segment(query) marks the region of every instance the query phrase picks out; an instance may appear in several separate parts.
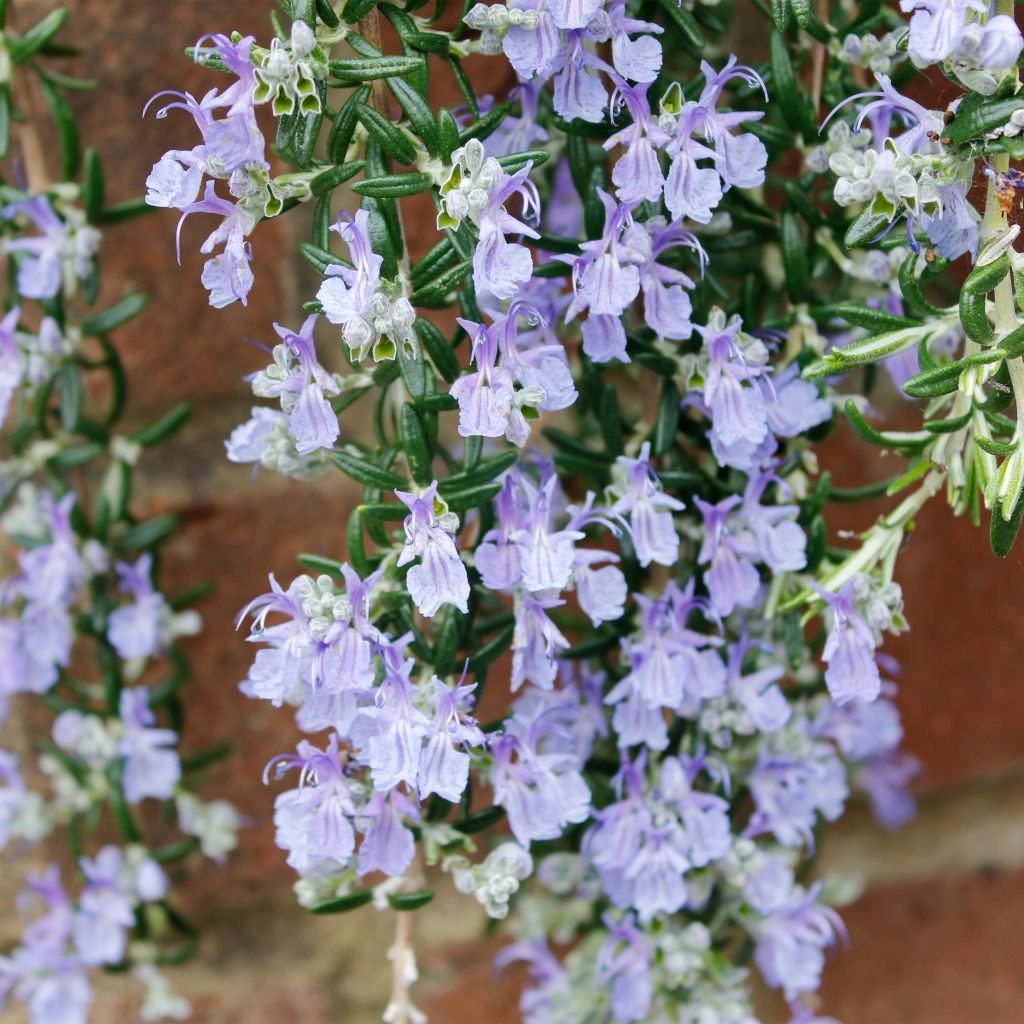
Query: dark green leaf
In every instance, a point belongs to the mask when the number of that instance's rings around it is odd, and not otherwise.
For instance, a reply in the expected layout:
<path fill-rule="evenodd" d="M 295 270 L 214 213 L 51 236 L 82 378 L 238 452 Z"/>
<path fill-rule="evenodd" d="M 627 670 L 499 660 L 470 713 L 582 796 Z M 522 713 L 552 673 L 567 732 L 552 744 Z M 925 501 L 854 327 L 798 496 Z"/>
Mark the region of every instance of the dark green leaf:
<path fill-rule="evenodd" d="M 900 434 L 879 432 L 869 425 L 853 400 L 849 399 L 845 402 L 844 411 L 854 430 L 863 439 L 877 446 L 896 448 L 906 452 L 918 451 L 924 448 L 932 439 L 930 434 L 924 431 Z"/>
<path fill-rule="evenodd" d="M 494 825 L 504 816 L 504 809 L 498 805 L 473 813 L 453 823 L 453 828 L 465 834 L 473 834 L 490 829 Z"/>
<path fill-rule="evenodd" d="M 873 214 L 868 206 L 850 225 L 845 232 L 844 243 L 847 249 L 857 248 L 873 241 L 886 229 L 890 222 L 890 218 L 879 214 Z"/>
<path fill-rule="evenodd" d="M 703 34 L 692 13 L 680 3 L 675 0 L 656 0 L 669 21 L 673 24 L 680 36 L 684 47 L 693 57 L 699 57 L 703 53 L 704 43 Z"/>
<path fill-rule="evenodd" d="M 69 16 L 66 8 L 61 7 L 52 11 L 20 37 L 7 43 L 8 54 L 12 62 L 17 65 L 23 63 L 35 54 L 55 37 Z"/>
<path fill-rule="evenodd" d="M 433 183 L 430 174 L 418 172 L 410 172 L 363 179 L 351 186 L 353 192 L 359 195 L 377 198 L 390 199 L 413 195 L 430 189 Z"/>
<path fill-rule="evenodd" d="M 297 557 L 297 561 L 304 567 L 315 573 L 341 577 L 342 562 L 316 554 L 306 553 L 300 553 Z"/>
<path fill-rule="evenodd" d="M 995 260 L 983 265 L 975 266 L 964 281 L 962 288 L 969 293 L 983 295 L 993 290 L 1006 276 L 1009 272 L 1010 266 L 1009 254 L 1005 252 Z"/>
<path fill-rule="evenodd" d="M 439 493 L 443 497 L 455 492 L 489 482 L 516 464 L 518 457 L 517 451 L 510 450 L 480 461 L 472 468 L 460 473 L 452 475 L 439 482 Z"/>
<path fill-rule="evenodd" d="M 335 164 L 342 164 L 345 160 L 358 120 L 359 107 L 370 99 L 371 91 L 370 86 L 361 86 L 347 99 L 338 112 L 328 135 L 327 146 L 328 159 Z"/>
<path fill-rule="evenodd" d="M 401 409 L 400 422 L 403 449 L 410 472 L 415 482 L 422 486 L 429 485 L 433 478 L 431 458 L 419 413 L 412 403 L 405 403 Z"/>
<path fill-rule="evenodd" d="M 340 24 L 340 20 L 332 6 L 330 0 L 316 0 L 316 12 L 321 21 L 329 27 L 334 28 Z"/>
<path fill-rule="evenodd" d="M 416 163 L 416 148 L 412 141 L 392 122 L 372 108 L 364 104 L 359 109 L 359 119 L 371 136 L 380 144 L 382 148 L 399 162 L 408 165 Z"/>
<path fill-rule="evenodd" d="M 458 125 L 452 113 L 443 106 L 438 113 L 438 121 L 440 156 L 442 160 L 446 165 L 451 163 L 452 153 L 459 147 L 461 143 Z"/>
<path fill-rule="evenodd" d="M 770 35 L 769 50 L 769 63 L 771 74 L 773 100 L 777 102 L 787 123 L 791 128 L 803 134 L 807 126 L 806 109 L 803 96 L 798 85 L 784 38 L 779 31 L 773 30 Z"/>
<path fill-rule="evenodd" d="M 407 75 L 418 69 L 422 63 L 422 57 L 397 56 L 383 56 L 370 58 L 346 58 L 329 61 L 329 72 L 336 78 L 346 83 L 354 83 Z M 346 17 L 350 8 L 351 3 L 346 6 Z"/>
<path fill-rule="evenodd" d="M 450 344 L 441 332 L 429 321 L 421 317 L 415 322 L 415 329 L 422 346 L 430 358 L 435 367 L 445 380 L 450 383 L 455 381 L 461 372 L 461 366 Z"/>
<path fill-rule="evenodd" d="M 962 102 L 953 120 L 945 129 L 941 139 L 945 145 L 958 146 L 982 137 L 992 131 L 1005 125 L 1016 111 L 1024 108 L 1024 96 L 986 99 L 977 94 L 969 93 Z"/>
<path fill-rule="evenodd" d="M 152 424 L 133 433 L 128 437 L 131 441 L 144 447 L 148 447 L 164 440 L 181 428 L 187 420 L 191 412 L 191 405 L 186 402 L 177 405 L 157 421 Z"/>
<path fill-rule="evenodd" d="M 919 321 L 887 312 L 885 310 L 868 307 L 855 302 L 843 302 L 821 307 L 813 311 L 815 318 L 821 320 L 837 317 L 852 325 L 865 328 L 873 333 L 880 333 L 915 326 Z"/>
<path fill-rule="evenodd" d="M 653 435 L 653 450 L 656 455 L 663 455 L 671 449 L 674 443 L 679 421 L 679 394 L 671 379 L 666 379 L 663 383 L 659 403 L 658 412 Z"/>
<path fill-rule="evenodd" d="M 986 310 L 986 297 L 984 293 L 974 293 L 963 290 L 960 295 L 959 308 L 960 319 L 965 332 L 970 339 L 981 344 L 987 344 L 993 341 L 996 336 Z"/>
<path fill-rule="evenodd" d="M 367 486 L 374 487 L 389 491 L 408 487 L 408 481 L 394 473 L 346 452 L 337 451 L 331 453 L 329 457 L 334 464 L 352 479 Z"/>
<path fill-rule="evenodd" d="M 40 79 L 40 87 L 51 113 L 57 132 L 61 155 L 61 180 L 72 181 L 78 173 L 81 157 L 79 135 L 74 115 L 66 101 L 48 81 Z"/>
<path fill-rule="evenodd" d="M 177 525 L 178 519 L 175 514 L 166 513 L 138 523 L 126 530 L 115 542 L 114 546 L 117 551 L 131 551 L 150 547 L 173 531 Z"/>
<path fill-rule="evenodd" d="M 398 911 L 413 911 L 428 904 L 434 897 L 434 893 L 429 891 L 421 891 L 410 893 L 394 893 L 387 896 L 388 901 L 392 908 Z"/>
<path fill-rule="evenodd" d="M 460 512 L 486 504 L 490 504 L 501 489 L 501 483 L 490 483 L 449 492 L 444 496 L 450 510 L 454 512 Z"/>
<path fill-rule="evenodd" d="M 101 164 L 97 151 L 91 147 L 86 150 L 84 164 L 84 175 L 82 195 L 84 208 L 87 220 L 91 223 L 97 223 L 101 215 L 104 203 L 104 178 Z"/>
<path fill-rule="evenodd" d="M 83 396 L 83 386 L 80 372 L 77 366 L 71 362 L 65 362 L 56 373 L 55 390 L 58 397 L 61 421 L 65 431 L 72 432 L 78 427 L 82 409 Z"/>
<path fill-rule="evenodd" d="M 416 290 L 410 297 L 409 301 L 415 306 L 434 308 L 448 304 L 447 299 L 451 292 L 456 291 L 472 268 L 472 261 L 468 260 L 459 263 L 440 275 L 428 285 Z"/>
<path fill-rule="evenodd" d="M 1020 529 L 1021 523 L 1024 516 L 1024 500 L 1019 500 L 1008 521 L 1004 519 L 1000 504 L 996 503 L 992 510 L 990 524 L 990 544 L 995 557 L 1004 558 L 1009 554 L 1013 547 Z"/>
<path fill-rule="evenodd" d="M 431 156 L 437 157 L 440 152 L 440 137 L 437 122 L 427 101 L 411 86 L 400 78 L 388 78 L 387 86 L 396 98 L 408 119 L 413 130 L 420 138 Z"/>
<path fill-rule="evenodd" d="M 795 215 L 789 211 L 783 211 L 780 217 L 780 242 L 786 279 L 787 294 L 793 303 L 800 303 L 806 301 L 808 294 L 808 269 L 806 248 Z"/>
<path fill-rule="evenodd" d="M 549 160 L 551 154 L 544 150 L 530 150 L 498 157 L 498 163 L 507 173 L 512 174 L 531 164 L 533 168 L 539 167 Z"/>
<path fill-rule="evenodd" d="M 340 164 L 323 172 L 313 179 L 310 185 L 312 195 L 321 196 L 330 192 L 362 170 L 365 165 L 363 161 L 353 161 Z"/>
<path fill-rule="evenodd" d="M 310 912 L 317 915 L 326 915 L 344 913 L 361 907 L 372 901 L 374 893 L 370 890 L 362 890 L 326 901 L 310 908 Z"/>
<path fill-rule="evenodd" d="M 147 295 L 143 293 L 135 293 L 126 296 L 109 308 L 87 319 L 82 325 L 82 333 L 89 336 L 97 336 L 104 335 L 136 316 L 145 308 L 149 300 Z"/>

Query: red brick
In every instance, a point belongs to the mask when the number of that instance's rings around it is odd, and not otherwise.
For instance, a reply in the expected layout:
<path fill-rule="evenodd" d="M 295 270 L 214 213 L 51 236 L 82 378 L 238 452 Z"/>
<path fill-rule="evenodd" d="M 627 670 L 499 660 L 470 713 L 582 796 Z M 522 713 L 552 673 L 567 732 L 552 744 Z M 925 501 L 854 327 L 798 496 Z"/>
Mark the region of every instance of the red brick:
<path fill-rule="evenodd" d="M 826 971 L 821 1009 L 849 1024 L 992 1024 L 1021 1020 L 1024 1013 L 1024 975 L 1021 970 L 1020 922 L 1024 909 L 1024 874 L 988 876 L 981 874 L 965 878 L 929 880 L 872 891 L 842 914 L 850 933 L 850 949 L 837 955 Z"/>

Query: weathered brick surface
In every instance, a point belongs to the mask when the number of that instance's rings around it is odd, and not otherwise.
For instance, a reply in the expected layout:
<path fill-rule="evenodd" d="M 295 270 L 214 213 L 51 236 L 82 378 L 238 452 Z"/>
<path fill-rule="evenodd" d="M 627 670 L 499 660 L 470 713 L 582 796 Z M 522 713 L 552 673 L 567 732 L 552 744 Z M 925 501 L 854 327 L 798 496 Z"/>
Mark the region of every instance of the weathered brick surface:
<path fill-rule="evenodd" d="M 1021 970 L 1020 920 L 1024 909 L 1024 874 L 978 874 L 967 877 L 927 880 L 876 889 L 843 913 L 850 935 L 850 949 L 827 968 L 823 996 L 823 1009 L 849 1024 L 1011 1024 L 1024 1017 L 1024 975 Z"/>

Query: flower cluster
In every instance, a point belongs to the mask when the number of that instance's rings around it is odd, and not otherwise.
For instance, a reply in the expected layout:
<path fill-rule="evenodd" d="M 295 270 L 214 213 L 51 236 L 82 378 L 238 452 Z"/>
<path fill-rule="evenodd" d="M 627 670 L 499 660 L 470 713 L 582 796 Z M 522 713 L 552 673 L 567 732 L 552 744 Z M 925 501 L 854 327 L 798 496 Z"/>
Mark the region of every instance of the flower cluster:
<path fill-rule="evenodd" d="M 177 640 L 199 630 L 199 614 L 160 591 L 155 558 L 158 543 L 174 524 L 170 517 L 139 519 L 130 505 L 132 468 L 146 449 L 170 434 L 185 418 L 182 408 L 128 436 L 118 435 L 125 373 L 110 332 L 141 309 L 145 299 L 133 294 L 101 312 L 88 309 L 98 294 L 99 224 L 114 218 L 103 211 L 98 158 L 92 154 L 81 185 L 65 154 L 65 180 L 50 184 L 33 154 L 40 153 L 31 111 L 19 111 L 19 134 L 26 160 L 28 190 L 5 181 L 0 244 L 11 259 L 10 289 L 0 327 L 0 421 L 5 459 L 0 465 L 0 530 L 6 551 L 0 589 L 0 723 L 39 722 L 43 706 L 55 712 L 43 734 L 25 733 L 25 753 L 0 750 L 0 846 L 14 874 L 17 858 L 47 838 L 67 837 L 77 881 L 62 877 L 56 864 L 26 879 L 17 905 L 26 923 L 19 943 L 0 959 L 0 1009 L 13 1000 L 22 1004 L 32 1024 L 86 1021 L 93 998 L 90 971 L 131 969 L 142 988 L 142 1020 L 187 1017 L 188 1003 L 172 995 L 159 965 L 188 957 L 194 930 L 177 911 L 166 868 L 197 850 L 222 861 L 235 845 L 240 816 L 227 801 L 202 802 L 193 792 L 197 779 L 178 751 L 181 716 L 176 694 L 188 671 Z M 48 82 L 75 83 L 35 62 L 17 75 L 42 74 L 61 134 L 70 110 Z M 49 17 L 35 29 L 41 44 L 64 20 Z M 163 807 L 162 825 L 154 825 L 143 803 Z M 96 834 L 118 839 L 100 846 Z"/>
<path fill-rule="evenodd" d="M 859 795 L 890 828 L 911 815 L 915 759 L 900 750 L 902 732 L 883 637 L 906 629 L 895 565 L 922 506 L 944 487 L 958 511 L 993 510 L 993 549 L 1008 552 L 1024 512 L 1024 372 L 1016 287 L 1023 268 L 1006 215 L 1021 185 L 1008 166 L 1024 122 L 1015 65 L 1022 43 L 1005 4 L 910 2 L 865 18 L 845 5 L 772 4 L 770 60 L 758 71 L 704 41 L 725 31 L 709 4 L 673 6 L 658 25 L 621 0 L 476 4 L 453 33 L 389 10 L 403 54 L 381 54 L 373 5 L 351 25 L 326 4 L 308 5 L 266 54 L 246 40 L 255 99 L 270 99 L 279 121 L 277 153 L 317 198 L 304 257 L 323 277 L 300 332 L 281 328 L 273 365 L 251 379 L 256 395 L 279 400 L 233 433 L 227 454 L 300 479 L 336 467 L 362 494 L 345 525 L 346 561 L 303 554 L 307 574 L 254 600 L 243 613 L 258 649 L 242 691 L 291 708 L 306 740 L 268 765 L 268 780 L 297 769 L 297 784 L 275 799 L 276 841 L 297 873 L 299 901 L 322 914 L 369 904 L 405 911 L 428 900 L 426 867 L 445 873 L 515 935 L 500 961 L 526 960 L 533 980 L 520 1005 L 528 1022 L 753 1020 L 750 972 L 781 993 L 798 1021 L 810 1019 L 826 953 L 843 938 L 832 881 L 808 874 L 818 834 Z M 882 489 L 894 505 L 845 548 L 831 542 L 826 503 L 860 496 L 834 488 L 818 445 L 842 411 L 863 437 L 909 460 Z M 840 394 L 834 378 L 878 361 L 907 395 L 930 400 L 920 431 L 877 430 L 868 394 Z M 518 78 L 508 97 L 477 97 L 460 61 L 469 54 L 504 55 Z M 903 84 L 930 63 L 967 91 L 944 112 L 924 106 Z M 416 973 L 406 927 L 399 924 L 390 1019 L 417 1018 L 407 990 Z M 437 238 L 405 237 L 406 199 L 425 192 L 435 203 Z M 466 105 L 434 111 L 426 94 L 431 66 L 452 70 Z M 975 261 L 956 306 L 944 307 L 932 282 L 962 255 Z M 331 190 L 358 174 L 359 210 L 335 217 Z M 493 722 L 478 722 L 485 682 L 505 678 Z M 512 836 L 477 855 L 475 835 L 504 819 Z M 985 212 L 975 209 L 973 186 L 984 156 Z M 344 39 L 358 56 L 332 59 L 329 48 Z M 337 330 L 314 342 L 320 316 Z M 373 412 L 352 409 L 374 392 Z"/>

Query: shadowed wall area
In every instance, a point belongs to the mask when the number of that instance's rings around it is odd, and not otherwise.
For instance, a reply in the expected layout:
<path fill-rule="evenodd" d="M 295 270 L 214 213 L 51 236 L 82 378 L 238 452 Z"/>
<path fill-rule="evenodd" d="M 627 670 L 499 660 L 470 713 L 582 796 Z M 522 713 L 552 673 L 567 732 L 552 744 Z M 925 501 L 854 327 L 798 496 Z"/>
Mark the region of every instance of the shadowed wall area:
<path fill-rule="evenodd" d="M 387 997 L 393 914 L 365 908 L 343 917 L 316 918 L 297 906 L 290 889 L 295 877 L 273 844 L 272 791 L 259 781 L 267 759 L 294 746 L 296 731 L 288 715 L 242 697 L 237 688 L 253 653 L 232 625 L 237 610 L 265 588 L 267 571 L 291 580 L 299 550 L 343 557 L 345 521 L 357 497 L 338 473 L 303 485 L 225 462 L 222 439 L 248 415 L 251 395 L 242 377 L 267 362 L 245 339 L 271 341 L 274 320 L 297 327 L 317 278 L 294 258 L 302 216 L 262 224 L 253 237 L 255 284 L 247 307 L 212 310 L 199 280 L 201 224 L 185 225 L 181 268 L 176 265 L 169 212 L 110 229 L 103 272 L 108 301 L 129 289 L 149 292 L 151 306 L 117 335 L 130 375 L 132 419 L 147 422 L 181 399 L 194 403 L 192 421 L 156 461 L 140 465 L 141 512 L 175 511 L 184 525 L 166 551 L 169 591 L 206 576 L 217 588 L 201 605 L 206 630 L 188 647 L 195 673 L 183 695 L 190 721 L 186 742 L 194 751 L 230 739 L 235 755 L 212 769 L 206 795 L 230 798 L 252 821 L 227 869 L 209 865 L 183 886 L 186 909 L 204 931 L 200 954 L 170 975 L 173 986 L 193 1002 L 195 1020 L 211 1024 L 362 1024 L 377 1021 Z M 842 912 L 851 940 L 826 969 L 821 1010 L 846 1022 L 992 1022 L 1024 1019 L 1019 923 L 1024 916 L 1024 707 L 1017 628 L 1024 615 L 1022 553 L 997 566 L 985 536 L 935 501 L 909 542 L 918 550 L 899 565 L 911 631 L 886 647 L 902 663 L 900 699 L 908 749 L 923 762 L 919 816 L 899 834 L 887 835 L 860 809 L 828 831 L 820 862 L 862 881 L 865 893 Z M 103 156 L 110 202 L 139 195 L 151 163 L 171 146 L 190 146 L 194 131 L 186 115 L 140 119 L 145 99 L 165 87 L 204 93 L 211 77 L 185 60 L 182 48 L 206 32 L 239 30 L 267 37 L 269 0 L 70 0 L 71 31 L 90 56 L 72 69 L 100 80 L 100 91 L 72 96 L 84 136 Z M 437 899 L 415 919 L 422 974 L 416 1000 L 436 1024 L 514 1024 L 519 975 L 492 975 L 493 940 L 484 941 L 481 908 L 441 883 Z M 887 475 L 885 461 L 844 432 L 827 449 L 836 486 L 845 487 Z M 13 889 L 29 861 L 23 856 L 14 871 L 8 854 L 0 863 L 0 941 L 14 939 Z M 111 1022 L 136 1011 L 116 979 L 100 982 L 94 1020 Z M 30 24 L 52 5 L 19 0 L 17 18 Z M 11 746 L 27 744 L 31 723 L 13 718 Z M 865 527 L 870 508 L 849 511 L 843 527 Z M 879 405 L 898 426 L 900 399 L 892 393 Z M 509 70 L 496 62 L 488 67 L 497 92 Z M 416 216 L 434 216 L 425 206 L 408 214 L 415 256 Z M 342 419 L 343 435 L 364 429 Z"/>

